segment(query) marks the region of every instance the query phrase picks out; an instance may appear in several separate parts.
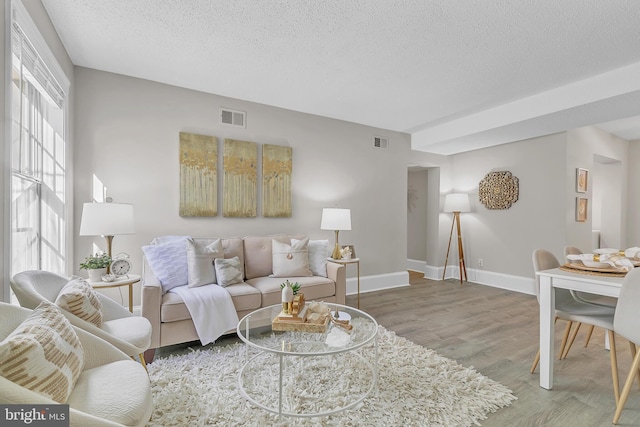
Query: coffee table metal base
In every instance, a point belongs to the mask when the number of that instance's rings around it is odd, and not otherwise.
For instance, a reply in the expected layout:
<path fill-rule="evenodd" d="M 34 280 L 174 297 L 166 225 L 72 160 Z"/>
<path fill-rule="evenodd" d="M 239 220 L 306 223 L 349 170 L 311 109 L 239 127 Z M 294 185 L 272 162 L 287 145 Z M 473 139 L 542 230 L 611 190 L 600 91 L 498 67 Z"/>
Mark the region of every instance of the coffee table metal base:
<path fill-rule="evenodd" d="M 277 407 L 270 406 L 262 403 L 248 393 L 245 387 L 245 378 L 249 370 L 256 367 L 269 353 L 265 352 L 261 352 L 248 359 L 241 369 L 239 376 L 239 390 L 243 397 L 256 406 L 266 411 L 282 416 L 305 418 L 319 417 L 332 415 L 356 407 L 376 389 L 377 381 L 377 369 L 378 359 L 377 336 L 373 342 L 373 362 L 355 350 L 351 354 L 357 358 L 368 371 L 371 376 L 371 382 L 366 390 L 347 404 L 333 408 L 317 412 L 301 413 L 287 411 L 283 409 L 284 395 L 283 381 L 285 376 L 285 358 L 295 358 L 322 357 L 313 355 L 295 356 L 282 354 L 274 355 L 278 360 L 279 375 L 278 380 L 278 396 Z M 340 354 L 329 357 L 339 358 Z M 342 392 L 349 393 L 348 389 Z"/>

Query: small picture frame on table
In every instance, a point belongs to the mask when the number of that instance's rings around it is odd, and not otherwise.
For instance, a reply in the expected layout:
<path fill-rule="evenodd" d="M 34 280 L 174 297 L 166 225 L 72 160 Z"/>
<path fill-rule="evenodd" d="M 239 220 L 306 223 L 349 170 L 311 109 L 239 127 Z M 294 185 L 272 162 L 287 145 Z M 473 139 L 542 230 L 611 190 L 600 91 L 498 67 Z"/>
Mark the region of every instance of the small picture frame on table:
<path fill-rule="evenodd" d="M 340 259 L 345 260 L 350 260 L 354 258 L 356 258 L 355 253 L 355 249 L 353 245 L 342 245 L 341 250 L 342 258 Z"/>
<path fill-rule="evenodd" d="M 588 189 L 588 176 L 589 172 L 588 169 L 580 168 L 576 168 L 576 192 L 581 193 L 586 193 Z"/>
<path fill-rule="evenodd" d="M 584 222 L 587 220 L 588 204 L 588 199 L 584 197 L 576 197 L 576 221 L 579 222 Z"/>

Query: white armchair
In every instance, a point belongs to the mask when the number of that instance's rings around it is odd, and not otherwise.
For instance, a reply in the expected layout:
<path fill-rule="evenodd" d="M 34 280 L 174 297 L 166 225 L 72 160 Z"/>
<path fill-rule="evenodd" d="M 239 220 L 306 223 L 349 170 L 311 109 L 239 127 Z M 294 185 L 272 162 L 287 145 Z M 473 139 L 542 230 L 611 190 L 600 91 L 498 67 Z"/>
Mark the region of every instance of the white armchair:
<path fill-rule="evenodd" d="M 136 362 L 131 360 L 127 355 L 103 340 L 77 327 L 73 327 L 84 350 L 84 366 L 74 387 L 65 403 L 69 404 L 70 426 L 86 427 L 101 426 L 143 426 L 148 422 L 153 409 L 151 389 L 147 372 Z M 0 404 L 56 404 L 60 403 L 34 392 L 0 376 Z M 13 332 L 31 314 L 31 310 L 0 302 L 0 342 Z"/>
<path fill-rule="evenodd" d="M 150 347 L 152 330 L 151 324 L 146 318 L 134 315 L 117 302 L 100 293 L 97 293 L 102 305 L 103 325 L 99 328 L 94 324 L 84 320 L 65 310 L 61 310 L 74 326 L 81 328 L 105 340 L 131 357 L 139 357 L 142 365 L 146 367 L 143 354 Z M 21 306 L 30 309 L 34 309 L 44 300 L 54 303 L 62 288 L 70 280 L 62 276 L 50 272 L 38 270 L 32 270 L 16 274 L 11 281 L 11 286 Z"/>

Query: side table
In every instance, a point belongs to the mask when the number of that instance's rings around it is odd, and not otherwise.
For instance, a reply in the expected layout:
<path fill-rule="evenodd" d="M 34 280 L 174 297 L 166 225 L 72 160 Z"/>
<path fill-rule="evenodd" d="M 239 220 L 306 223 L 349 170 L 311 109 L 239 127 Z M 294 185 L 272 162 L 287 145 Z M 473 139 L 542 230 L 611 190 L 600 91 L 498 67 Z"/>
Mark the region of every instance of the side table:
<path fill-rule="evenodd" d="M 351 264 L 356 264 L 357 268 L 357 308 L 359 309 L 360 308 L 359 304 L 360 294 L 360 258 L 342 259 L 338 259 L 328 258 L 329 261 L 334 262 L 340 264 L 344 264 L 346 269 L 346 265 Z"/>
<path fill-rule="evenodd" d="M 133 313 L 133 285 L 141 280 L 141 276 L 136 274 L 129 274 L 117 278 L 111 282 L 101 281 L 89 281 L 89 283 L 93 288 L 98 289 L 115 288 L 123 286 L 128 286 L 129 302 L 129 311 Z"/>

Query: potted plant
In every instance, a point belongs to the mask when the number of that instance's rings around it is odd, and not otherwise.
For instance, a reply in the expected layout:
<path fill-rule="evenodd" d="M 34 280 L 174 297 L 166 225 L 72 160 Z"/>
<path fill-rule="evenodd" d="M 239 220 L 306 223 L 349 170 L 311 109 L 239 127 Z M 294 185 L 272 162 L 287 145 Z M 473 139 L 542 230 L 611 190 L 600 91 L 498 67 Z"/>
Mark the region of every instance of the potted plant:
<path fill-rule="evenodd" d="M 89 280 L 94 282 L 101 281 L 102 276 L 107 273 L 107 269 L 111 263 L 112 259 L 108 254 L 104 253 L 97 253 L 94 255 L 90 255 L 86 257 L 84 261 L 80 265 L 80 269 L 84 269 L 87 270 L 89 276 Z"/>

